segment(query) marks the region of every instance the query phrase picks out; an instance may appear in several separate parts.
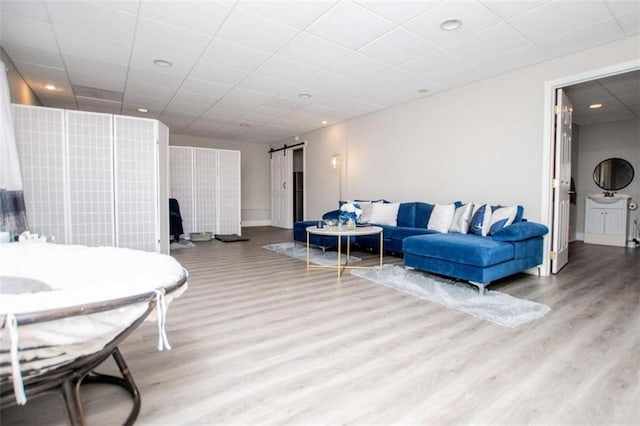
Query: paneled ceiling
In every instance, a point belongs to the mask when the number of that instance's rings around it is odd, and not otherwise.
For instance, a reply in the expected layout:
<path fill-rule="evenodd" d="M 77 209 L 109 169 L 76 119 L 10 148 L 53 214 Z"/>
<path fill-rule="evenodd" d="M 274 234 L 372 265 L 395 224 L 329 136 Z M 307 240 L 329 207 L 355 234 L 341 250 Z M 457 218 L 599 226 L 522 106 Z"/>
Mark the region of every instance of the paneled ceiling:
<path fill-rule="evenodd" d="M 175 133 L 257 143 L 269 143 L 475 81 L 640 33 L 640 2 L 636 0 L 337 0 L 261 1 L 59 0 L 1 0 L 1 45 L 45 106 L 144 116 L 161 119 Z M 457 30 L 442 30 L 441 25 L 452 18 L 463 23 Z M 157 66 L 156 60 L 169 61 L 170 67 Z M 148 108 L 148 113 L 138 113 L 138 108 Z M 51 83 L 56 90 L 45 89 Z"/>

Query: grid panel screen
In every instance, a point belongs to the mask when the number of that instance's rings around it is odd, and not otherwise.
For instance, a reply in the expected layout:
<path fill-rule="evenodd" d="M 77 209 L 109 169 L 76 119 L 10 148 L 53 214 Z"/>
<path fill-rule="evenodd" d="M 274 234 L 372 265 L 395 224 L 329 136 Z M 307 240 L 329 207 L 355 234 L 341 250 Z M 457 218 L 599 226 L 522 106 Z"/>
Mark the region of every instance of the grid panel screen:
<path fill-rule="evenodd" d="M 66 111 L 67 117 L 68 186 L 69 190 L 69 218 L 71 243 L 92 246 L 114 246 L 113 179 L 112 142 L 112 115 L 71 111 Z"/>
<path fill-rule="evenodd" d="M 240 235 L 241 231 L 240 203 L 241 187 L 240 163 L 241 159 L 239 151 L 222 150 L 218 150 L 218 178 L 219 212 L 219 228 L 218 232 L 221 234 L 236 234 Z"/>
<path fill-rule="evenodd" d="M 17 105 L 13 105 L 13 110 L 17 147 L 23 180 L 25 201 L 30 231 L 52 238 L 54 242 L 63 244 L 68 242 L 65 218 L 64 131 L 64 110 Z"/>
<path fill-rule="evenodd" d="M 194 148 L 195 173 L 194 178 L 194 195 L 196 224 L 198 228 L 198 232 L 209 231 L 217 234 L 216 217 L 216 206 L 217 202 L 216 185 L 217 163 L 217 150 L 210 149 Z"/>
<path fill-rule="evenodd" d="M 194 220 L 194 205 L 193 182 L 193 166 L 192 162 L 193 152 L 192 148 L 188 147 L 183 147 L 169 146 L 170 168 L 170 198 L 176 198 L 179 204 L 182 220 L 184 234 L 187 238 L 191 232 L 196 232 Z"/>
<path fill-rule="evenodd" d="M 157 251 L 157 192 L 158 188 L 157 173 L 155 122 L 148 120 L 117 116 L 115 120 L 116 204 L 117 242 L 118 246 L 148 251 Z"/>

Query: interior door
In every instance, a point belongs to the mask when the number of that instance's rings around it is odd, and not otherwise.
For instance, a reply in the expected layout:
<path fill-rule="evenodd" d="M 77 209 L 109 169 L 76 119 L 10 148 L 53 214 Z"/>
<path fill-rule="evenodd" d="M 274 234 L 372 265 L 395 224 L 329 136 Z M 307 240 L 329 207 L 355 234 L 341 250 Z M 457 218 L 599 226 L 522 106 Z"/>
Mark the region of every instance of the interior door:
<path fill-rule="evenodd" d="M 292 169 L 292 153 L 287 154 L 285 149 L 272 153 L 271 162 L 271 214 L 272 226 L 277 227 L 291 229 L 293 225 L 293 221 L 292 202 L 293 198 L 291 189 Z"/>
<path fill-rule="evenodd" d="M 553 225 L 551 266 L 552 273 L 556 273 L 568 263 L 568 254 L 570 207 L 571 158 L 572 104 L 562 89 L 558 89 L 556 95 L 555 122 L 555 159 L 553 185 Z"/>

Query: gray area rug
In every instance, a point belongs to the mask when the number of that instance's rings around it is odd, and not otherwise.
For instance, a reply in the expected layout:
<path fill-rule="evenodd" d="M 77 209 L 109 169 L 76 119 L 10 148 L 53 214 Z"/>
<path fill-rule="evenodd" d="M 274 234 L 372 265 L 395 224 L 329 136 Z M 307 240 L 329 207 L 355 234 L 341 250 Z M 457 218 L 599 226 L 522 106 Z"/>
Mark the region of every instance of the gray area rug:
<path fill-rule="evenodd" d="M 517 298 L 501 292 L 489 290 L 483 295 L 479 294 L 478 290 L 462 283 L 458 283 L 440 278 L 415 270 L 408 270 L 400 266 L 390 265 L 384 265 L 382 269 L 351 270 L 351 274 L 420 298 L 434 302 L 466 313 L 480 319 L 486 320 L 505 327 L 515 327 L 542 318 L 552 310 L 546 305 L 523 299 Z"/>
<path fill-rule="evenodd" d="M 263 248 L 306 262 L 306 245 L 301 243 L 299 245 L 292 242 L 286 242 L 284 243 L 279 243 L 263 246 Z M 320 249 L 311 246 L 310 251 L 310 262 L 319 265 L 337 265 L 337 251 L 328 251 L 324 252 Z M 350 264 L 361 261 L 361 259 L 354 256 L 350 256 L 349 261 Z M 343 252 L 341 256 L 341 264 L 344 264 L 346 260 L 346 253 Z"/>

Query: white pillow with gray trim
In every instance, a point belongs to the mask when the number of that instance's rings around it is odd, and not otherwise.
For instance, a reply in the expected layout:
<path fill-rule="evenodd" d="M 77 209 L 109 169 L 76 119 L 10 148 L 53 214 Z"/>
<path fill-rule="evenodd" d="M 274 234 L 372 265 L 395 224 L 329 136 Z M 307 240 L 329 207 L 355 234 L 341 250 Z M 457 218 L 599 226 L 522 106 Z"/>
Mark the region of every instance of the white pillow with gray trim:
<path fill-rule="evenodd" d="M 454 217 L 455 210 L 455 204 L 450 204 L 444 205 L 440 204 L 436 204 L 434 207 L 427 226 L 427 229 L 433 230 L 444 233 L 448 232 Z"/>
<path fill-rule="evenodd" d="M 469 203 L 455 209 L 454 216 L 450 227 L 448 232 L 454 232 L 458 233 L 467 234 L 468 233 L 473 211 L 473 203 Z"/>
<path fill-rule="evenodd" d="M 399 207 L 399 203 L 372 203 L 372 209 L 370 218 L 368 223 L 382 225 L 397 226 L 397 215 Z"/>

